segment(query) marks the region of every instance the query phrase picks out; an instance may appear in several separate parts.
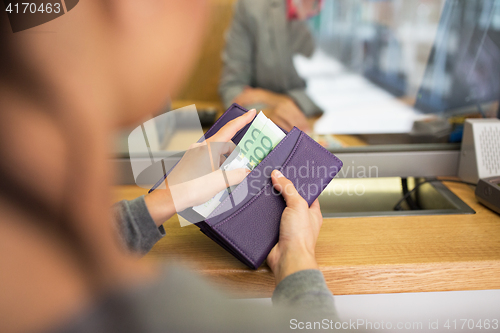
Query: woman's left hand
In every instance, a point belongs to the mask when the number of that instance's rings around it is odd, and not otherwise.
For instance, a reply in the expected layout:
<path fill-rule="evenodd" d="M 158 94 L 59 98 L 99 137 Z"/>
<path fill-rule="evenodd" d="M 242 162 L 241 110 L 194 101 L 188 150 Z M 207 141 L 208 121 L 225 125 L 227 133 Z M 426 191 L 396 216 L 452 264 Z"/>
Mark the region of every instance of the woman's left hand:
<path fill-rule="evenodd" d="M 231 140 L 238 131 L 253 120 L 256 114 L 256 110 L 251 110 L 243 115 L 229 122 L 210 138 L 200 143 L 193 144 L 168 176 L 166 181 L 167 189 L 158 189 L 145 196 L 146 204 L 151 216 L 158 226 L 162 224 L 177 212 L 193 206 L 199 205 L 207 201 L 226 188 L 241 183 L 250 171 L 246 169 L 239 169 L 223 172 L 219 169 L 225 159 L 225 155 L 229 155 L 234 150 L 235 146 Z"/>

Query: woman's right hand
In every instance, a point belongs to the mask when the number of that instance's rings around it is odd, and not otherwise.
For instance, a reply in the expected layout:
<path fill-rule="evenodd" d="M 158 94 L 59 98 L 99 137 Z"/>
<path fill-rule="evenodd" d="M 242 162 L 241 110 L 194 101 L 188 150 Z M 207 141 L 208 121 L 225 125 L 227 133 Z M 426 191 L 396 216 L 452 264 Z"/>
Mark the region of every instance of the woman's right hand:
<path fill-rule="evenodd" d="M 282 215 L 278 242 L 267 257 L 267 262 L 274 274 L 277 284 L 287 276 L 299 271 L 307 269 L 318 269 L 318 265 L 315 257 L 315 248 L 320 229 L 323 221 L 318 200 L 316 199 L 310 207 L 297 191 L 292 182 L 283 176 L 281 172 L 275 170 L 272 174 L 272 180 L 274 188 L 282 194 L 286 202 L 287 206 Z"/>

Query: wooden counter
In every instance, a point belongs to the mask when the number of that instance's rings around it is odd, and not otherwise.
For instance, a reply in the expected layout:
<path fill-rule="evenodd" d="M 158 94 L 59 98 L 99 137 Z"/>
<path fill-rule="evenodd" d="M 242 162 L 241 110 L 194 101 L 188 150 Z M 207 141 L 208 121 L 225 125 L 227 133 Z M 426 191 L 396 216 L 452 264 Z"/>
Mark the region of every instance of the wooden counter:
<path fill-rule="evenodd" d="M 464 290 L 500 289 L 500 216 L 480 205 L 475 199 L 473 190 L 465 185 L 447 183 L 450 189 L 477 212 L 473 215 L 458 215 L 348 218 L 325 219 L 318 241 L 316 250 L 318 262 L 330 289 L 335 295 Z M 266 263 L 255 271 L 249 269 L 204 235 L 193 225 L 181 228 L 176 218 L 172 218 L 164 224 L 167 234 L 143 260 L 181 260 L 202 274 L 233 291 L 237 297 L 270 297 L 274 288 L 274 279 Z M 146 190 L 133 186 L 116 186 L 115 191 L 116 200 L 131 199 L 146 193 Z"/>

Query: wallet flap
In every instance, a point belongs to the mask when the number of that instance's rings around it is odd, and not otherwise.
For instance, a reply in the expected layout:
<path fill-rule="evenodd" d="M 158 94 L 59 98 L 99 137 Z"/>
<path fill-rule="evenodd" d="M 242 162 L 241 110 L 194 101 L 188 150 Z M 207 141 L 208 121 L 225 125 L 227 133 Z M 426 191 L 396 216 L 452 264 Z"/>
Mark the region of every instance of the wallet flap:
<path fill-rule="evenodd" d="M 282 196 L 273 189 L 270 174 L 275 169 L 279 169 L 287 178 L 291 180 L 302 197 L 306 200 L 309 205 L 316 199 L 340 170 L 342 166 L 342 162 L 307 135 L 295 127 L 286 136 L 245 179 L 214 211 L 206 220 L 197 224 L 205 234 L 249 267 L 256 269 L 260 266 L 278 240 L 281 217 L 286 204 Z M 211 137 L 230 121 L 244 114 L 247 110 L 234 103 L 217 121 L 198 142 Z M 190 208 L 178 214 L 189 220 L 193 218 L 199 221 L 199 215 Z M 232 141 L 237 145 L 250 126 L 251 122 L 234 135 Z M 150 191 L 154 190 L 166 177 L 170 173 L 170 169 L 163 179 L 158 182 Z"/>
<path fill-rule="evenodd" d="M 285 177 L 291 180 L 299 193 L 306 201 L 309 207 L 328 185 L 332 179 L 336 176 L 344 164 L 338 158 L 323 147 L 306 134 L 300 137 L 295 149 L 290 155 L 288 159 L 284 164 L 281 170 Z"/>
<path fill-rule="evenodd" d="M 219 243 L 224 242 L 226 246 L 233 248 L 239 253 L 238 258 L 242 256 L 245 258 L 244 262 L 251 262 L 250 267 L 255 269 L 260 266 L 278 240 L 281 215 L 286 206 L 283 197 L 273 189 L 272 183 L 268 175 L 262 175 L 266 178 L 260 183 L 264 186 L 255 194 L 239 209 L 232 209 L 229 214 L 225 214 L 226 218 L 222 219 L 207 218 L 207 227 L 211 227 L 213 231 L 218 234 Z M 287 178 L 291 180 L 299 193 L 310 205 L 321 193 L 342 167 L 341 161 L 300 130 L 294 128 L 287 137 L 293 138 L 298 134 L 297 140 L 291 140 L 294 144 L 290 147 L 285 144 L 277 147 L 259 165 L 247 178 L 258 168 L 269 168 L 268 174 L 275 168 L 274 157 L 281 156 L 283 161 L 280 169 Z"/>
<path fill-rule="evenodd" d="M 206 219 L 206 223 L 210 225 L 214 225 L 233 214 L 238 207 L 242 207 L 261 191 L 262 188 L 270 181 L 271 173 L 274 169 L 281 169 L 296 145 L 302 132 L 295 127 L 287 135 L 242 182 L 231 193 Z"/>

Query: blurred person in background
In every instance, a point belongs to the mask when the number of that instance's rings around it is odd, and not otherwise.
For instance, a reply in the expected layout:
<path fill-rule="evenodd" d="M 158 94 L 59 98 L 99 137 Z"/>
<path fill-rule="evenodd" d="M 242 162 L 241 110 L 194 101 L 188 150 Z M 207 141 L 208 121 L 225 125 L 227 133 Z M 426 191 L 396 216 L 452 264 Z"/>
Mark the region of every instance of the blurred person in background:
<path fill-rule="evenodd" d="M 223 71 L 219 87 L 219 92 L 226 108 L 234 102 L 249 108 L 262 109 L 276 124 L 288 131 L 295 126 L 304 131 L 311 131 L 306 117 L 321 115 L 322 111 L 305 92 L 305 82 L 298 74 L 293 63 L 293 56 L 298 53 L 310 58 L 315 48 L 314 38 L 305 20 L 318 14 L 321 8 L 321 0 L 237 0 L 235 5 L 232 24 L 227 34 L 226 46 L 223 55 Z"/>
<path fill-rule="evenodd" d="M 279 241 L 266 259 L 275 276 L 277 286 L 273 296 L 274 308 L 230 302 L 203 279 L 175 265 L 159 266 L 139 259 L 139 255 L 149 250 L 164 233 L 161 223 L 176 213 L 168 190 L 156 191 L 147 196 L 115 206 L 115 220 L 111 211 L 113 175 L 109 160 L 112 148 L 111 133 L 123 126 L 138 125 L 143 118 L 161 107 L 168 96 L 175 96 L 187 74 L 200 44 L 207 5 L 203 0 L 178 1 L 86 0 L 66 14 L 41 26 L 17 33 L 12 33 L 6 11 L 0 12 L 0 212 L 0 332 L 277 332 L 290 330 L 290 319 L 335 318 L 332 293 L 328 290 L 315 258 L 315 246 L 322 220 L 318 202 L 309 207 L 290 182 L 278 172 L 273 173 L 272 180 L 276 189 L 282 192 L 287 205 L 282 217 Z M 226 142 L 256 114 L 252 111 L 234 120 L 217 133 L 217 141 Z M 186 190 L 184 205 L 191 205 L 213 195 L 219 189 L 212 189 L 213 193 L 200 193 Z M 237 184 L 246 175 L 236 172 L 232 181 Z"/>

